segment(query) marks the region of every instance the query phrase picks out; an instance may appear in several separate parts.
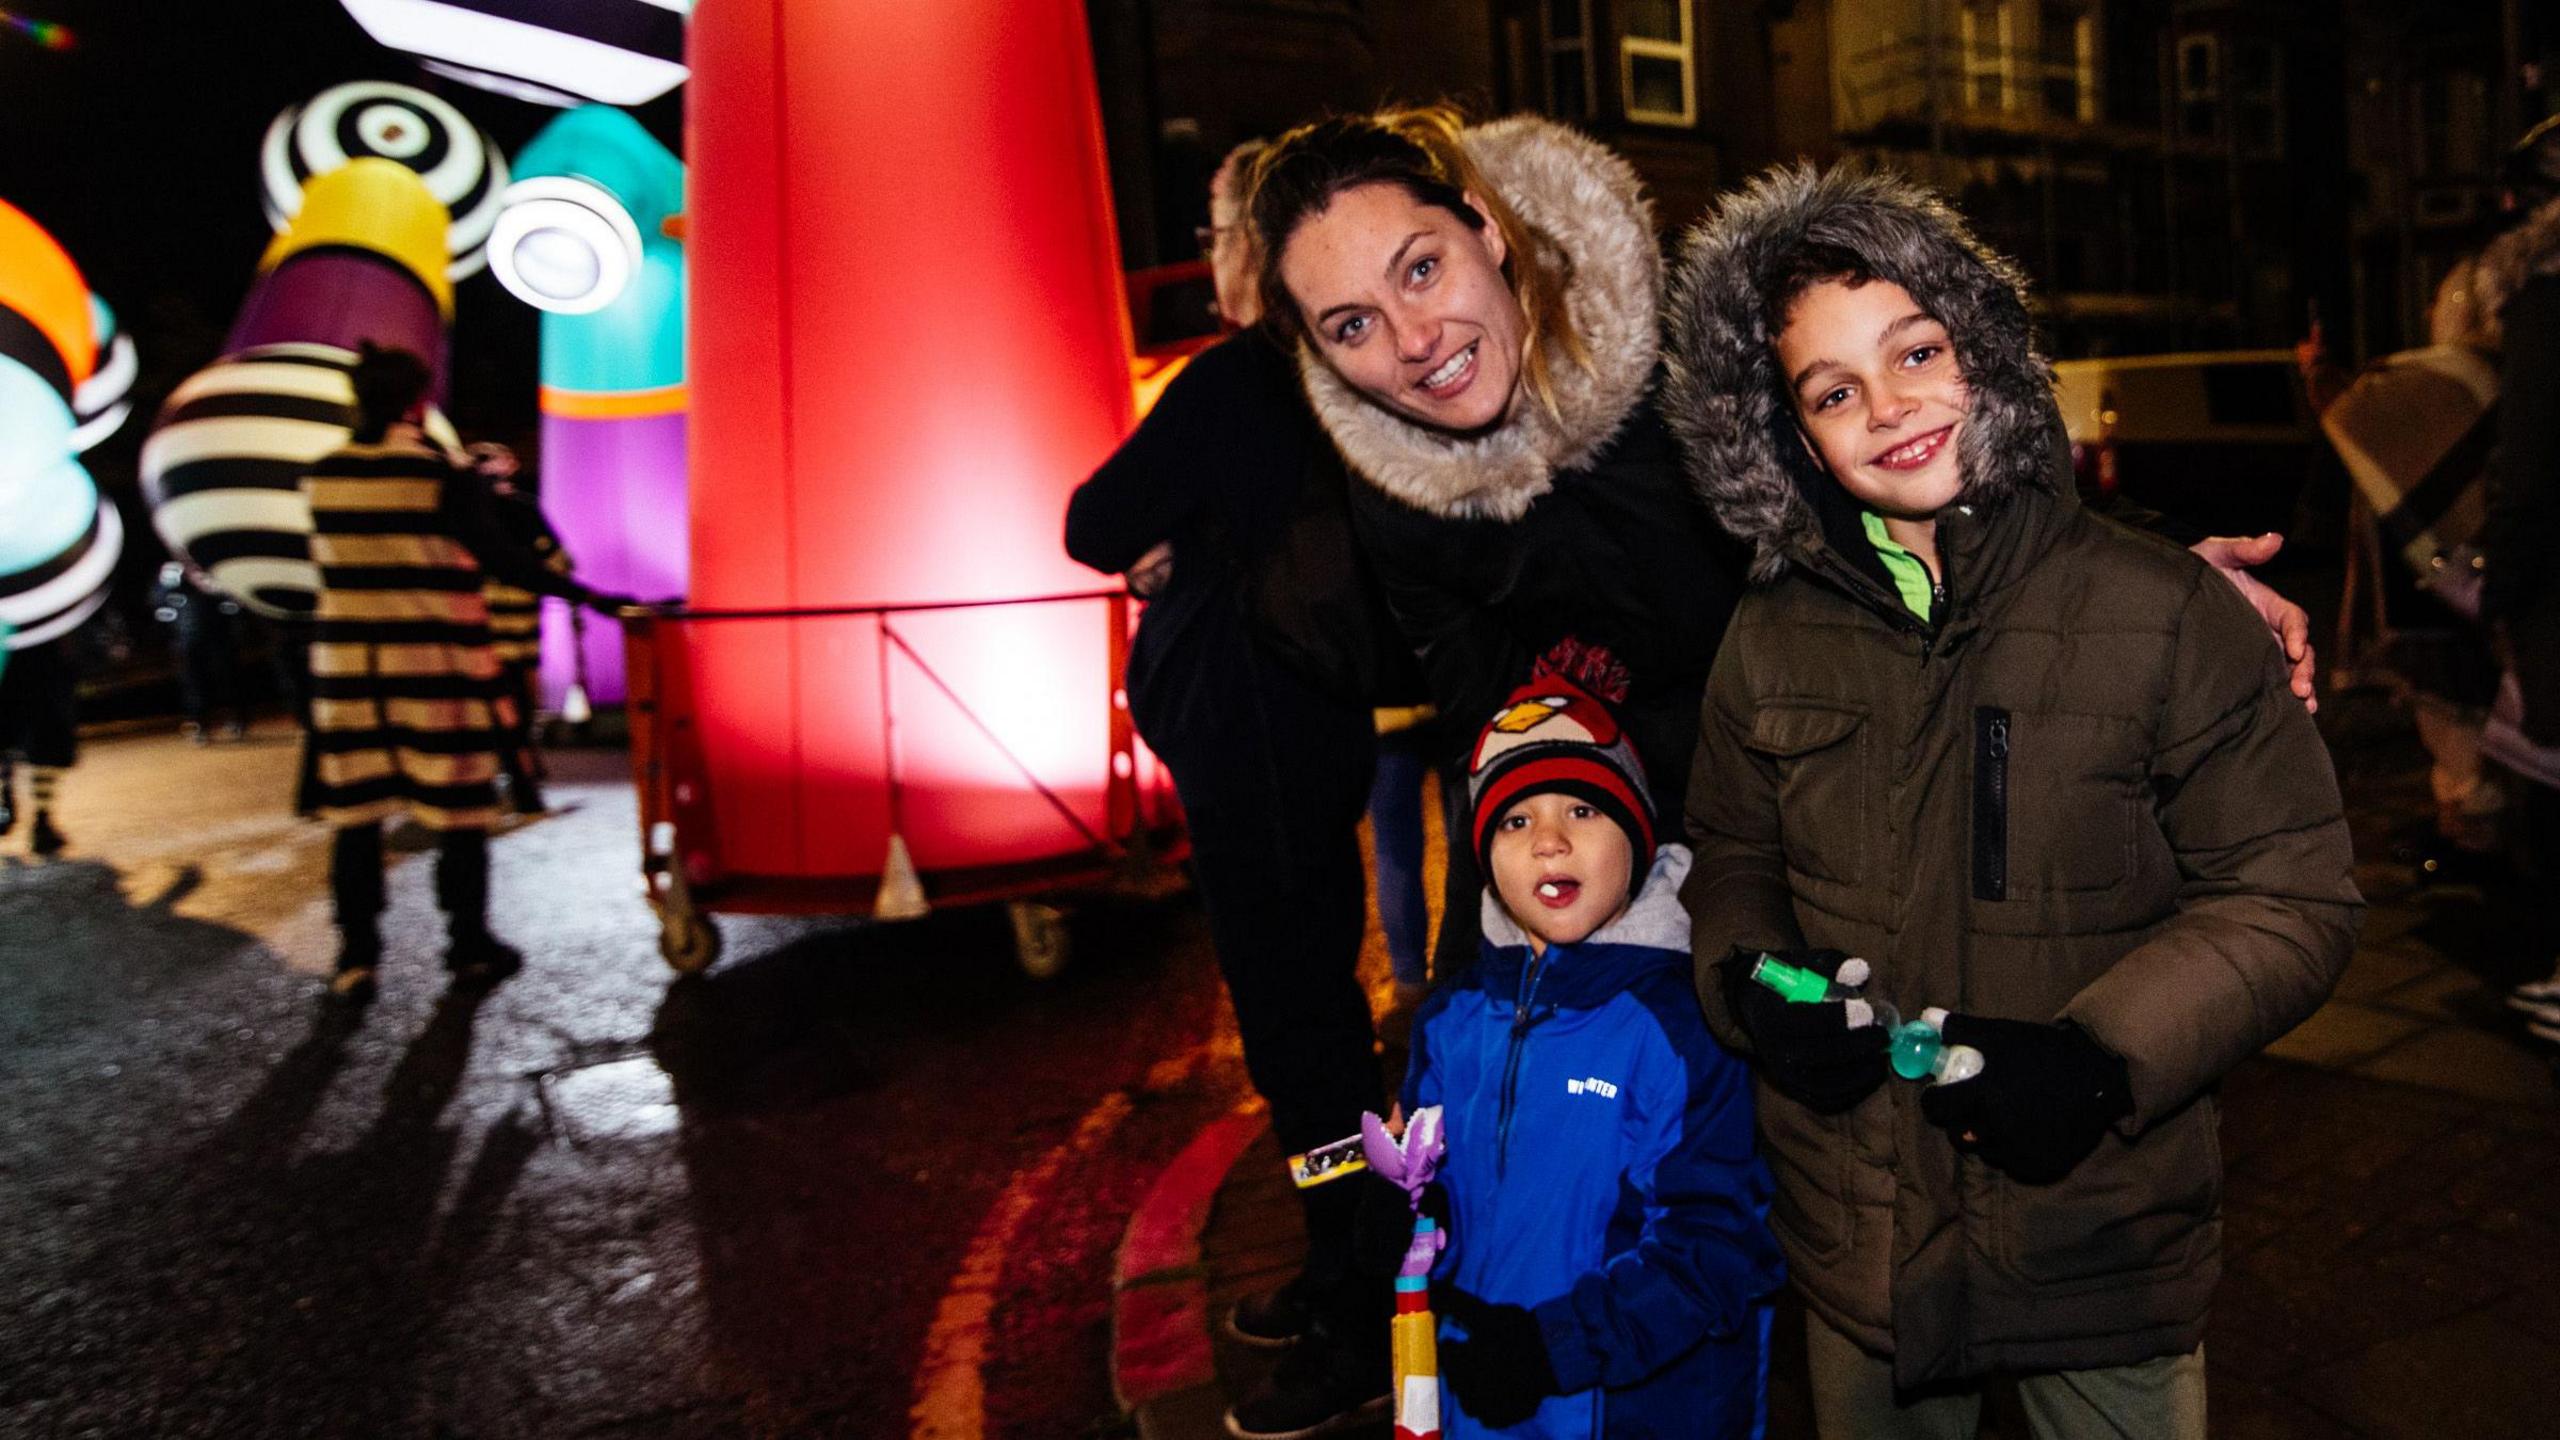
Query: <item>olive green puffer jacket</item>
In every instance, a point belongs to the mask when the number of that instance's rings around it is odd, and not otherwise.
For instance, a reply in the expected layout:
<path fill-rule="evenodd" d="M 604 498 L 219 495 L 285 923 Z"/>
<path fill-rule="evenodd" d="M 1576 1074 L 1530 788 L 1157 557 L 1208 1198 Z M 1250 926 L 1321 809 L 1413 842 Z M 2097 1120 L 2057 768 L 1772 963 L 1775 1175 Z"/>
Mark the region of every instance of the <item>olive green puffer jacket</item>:
<path fill-rule="evenodd" d="M 1685 889 L 1709 1019 L 1728 1042 L 1748 1050 L 1706 969 L 1733 947 L 1835 947 L 1872 961 L 1873 992 L 1910 1016 L 1929 1006 L 2030 1022 L 2070 1018 L 2128 1064 L 2135 1110 L 2062 1182 L 2029 1187 L 1957 1149 L 1921 1112 L 1919 1085 L 1892 1079 L 1847 1114 L 1826 1118 L 1762 1085 L 1761 1132 L 1778 1184 L 1772 1219 L 1808 1306 L 1873 1352 L 1892 1354 L 1899 1383 L 2132 1363 L 2196 1346 L 2219 1270 L 2221 1175 L 2213 1088 L 2222 1075 L 2314 1012 L 2349 961 L 2361 908 L 2330 759 L 2263 625 L 2231 586 L 2192 555 L 2083 511 L 2074 495 L 2056 412 L 2006 265 L 1980 251 L 1954 218 L 1899 183 L 1797 174 L 1742 195 L 1692 240 L 1675 329 L 1675 417 L 1712 508 L 1758 550 L 1763 583 L 1743 600 L 1711 677 L 1687 811 L 1696 864 Z M 1778 239 L 1807 231 L 1856 248 L 1949 327 L 1973 393 L 1960 447 L 1971 480 L 1936 532 L 1949 598 L 1933 627 L 1913 619 L 1862 556 L 1854 504 L 1806 464 L 1768 383 L 1755 277 Z"/>

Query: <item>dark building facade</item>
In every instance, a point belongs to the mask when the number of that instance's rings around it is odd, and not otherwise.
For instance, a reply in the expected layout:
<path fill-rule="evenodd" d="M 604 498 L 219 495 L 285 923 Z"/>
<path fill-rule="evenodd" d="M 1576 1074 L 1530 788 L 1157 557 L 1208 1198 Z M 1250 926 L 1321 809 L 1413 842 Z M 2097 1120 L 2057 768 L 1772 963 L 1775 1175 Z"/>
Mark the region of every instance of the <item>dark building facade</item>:
<path fill-rule="evenodd" d="M 2434 282 L 2495 203 L 2489 180 L 2508 139 L 2541 112 L 2542 0 L 1681 0 L 1089 0 L 1127 258 L 1133 269 L 1192 258 L 1207 177 L 1229 145 L 1326 112 L 1449 97 L 1482 114 L 1537 109 L 1581 126 L 1624 152 L 1648 180 L 1667 232 L 1688 224 L 1722 188 L 1777 160 L 1861 158 L 1897 166 L 1936 183 L 2035 278 L 2057 356 L 2289 345 L 2317 314 L 2339 354 L 2373 354 L 2410 336 Z"/>

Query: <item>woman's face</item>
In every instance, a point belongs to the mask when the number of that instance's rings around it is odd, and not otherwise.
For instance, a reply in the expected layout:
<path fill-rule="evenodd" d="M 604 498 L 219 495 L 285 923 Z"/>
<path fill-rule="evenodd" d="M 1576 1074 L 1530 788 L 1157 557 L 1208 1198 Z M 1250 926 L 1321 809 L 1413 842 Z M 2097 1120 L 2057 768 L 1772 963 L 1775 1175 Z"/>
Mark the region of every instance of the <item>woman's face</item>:
<path fill-rule="evenodd" d="M 1887 517 L 1926 520 L 1954 501 L 1963 484 L 1957 444 L 1970 402 L 1948 332 L 1897 284 L 1880 279 L 1853 286 L 1837 280 L 1815 284 L 1796 299 L 1773 346 L 1809 447 L 1829 472 L 1860 502 Z"/>
<path fill-rule="evenodd" d="M 1379 404 L 1419 423 L 1452 432 L 1478 431 L 1502 420 L 1513 400 L 1523 359 L 1526 319 L 1500 268 L 1506 255 L 1500 232 L 1490 222 L 1472 228 L 1449 210 L 1416 200 L 1401 184 L 1373 183 L 1344 191 L 1294 230 L 1279 261 L 1279 277 L 1297 307 L 1317 352 L 1344 380 Z"/>

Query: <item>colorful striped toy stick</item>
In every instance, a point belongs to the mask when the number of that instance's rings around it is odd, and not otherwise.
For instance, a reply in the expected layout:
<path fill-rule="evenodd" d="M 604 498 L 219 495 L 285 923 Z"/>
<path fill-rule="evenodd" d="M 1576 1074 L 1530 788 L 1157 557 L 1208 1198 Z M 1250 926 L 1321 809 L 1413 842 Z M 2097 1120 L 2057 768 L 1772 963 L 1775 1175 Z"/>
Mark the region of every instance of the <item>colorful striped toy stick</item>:
<path fill-rule="evenodd" d="M 1370 1168 L 1404 1188 L 1415 1214 L 1413 1235 L 1395 1281 L 1395 1312 L 1390 1326 L 1395 1440 L 1438 1440 L 1440 1433 L 1435 1317 L 1430 1308 L 1429 1275 L 1448 1238 L 1432 1217 L 1420 1214 L 1422 1197 L 1446 1151 L 1440 1106 L 1417 1109 L 1400 1137 L 1390 1135 L 1383 1121 L 1373 1113 L 1362 1116 L 1362 1150 Z"/>

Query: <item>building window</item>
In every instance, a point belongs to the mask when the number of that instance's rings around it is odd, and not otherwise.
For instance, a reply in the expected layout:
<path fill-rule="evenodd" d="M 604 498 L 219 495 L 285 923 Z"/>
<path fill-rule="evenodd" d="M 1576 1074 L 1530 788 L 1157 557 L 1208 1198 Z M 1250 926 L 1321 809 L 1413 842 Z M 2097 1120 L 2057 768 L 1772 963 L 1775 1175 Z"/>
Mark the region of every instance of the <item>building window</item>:
<path fill-rule="evenodd" d="M 1963 103 L 1973 110 L 1999 112 L 2012 108 L 2011 63 L 2013 48 L 2013 14 L 2008 0 L 1969 0 L 1959 12 L 1959 38 L 1963 69 Z"/>
<path fill-rule="evenodd" d="M 2222 130 L 2221 38 L 2214 35 L 2188 35 L 2178 40 L 2175 56 L 2179 135 L 2188 140 L 2218 139 Z"/>
<path fill-rule="evenodd" d="M 2229 80 L 2229 98 L 2233 146 L 2243 157 L 2273 159 L 2282 157 L 2285 137 L 2281 56 L 2273 42 L 2261 39 L 2241 39 L 2232 44 Z"/>
<path fill-rule="evenodd" d="M 1556 117 L 1577 121 L 1589 119 L 1594 114 L 1594 90 L 1593 57 L 1590 36 L 1589 0 L 1541 0 L 1546 112 Z"/>
<path fill-rule="evenodd" d="M 1697 123 L 1693 0 L 1624 0 L 1620 7 L 1624 26 L 1620 41 L 1621 81 L 1626 117 L 1630 122 L 1685 127 Z"/>
<path fill-rule="evenodd" d="M 2487 77 L 2476 73 L 2454 71 L 2425 75 L 2411 89 L 2418 175 L 2424 178 L 2472 180 L 2488 175 L 2494 168 L 2491 139 L 2491 106 Z"/>
<path fill-rule="evenodd" d="M 2053 118 L 2093 122 L 2098 118 L 2096 18 L 2087 4 L 2066 0 L 2045 0 L 2039 5 L 2038 30 L 2039 68 L 2044 112 Z"/>

